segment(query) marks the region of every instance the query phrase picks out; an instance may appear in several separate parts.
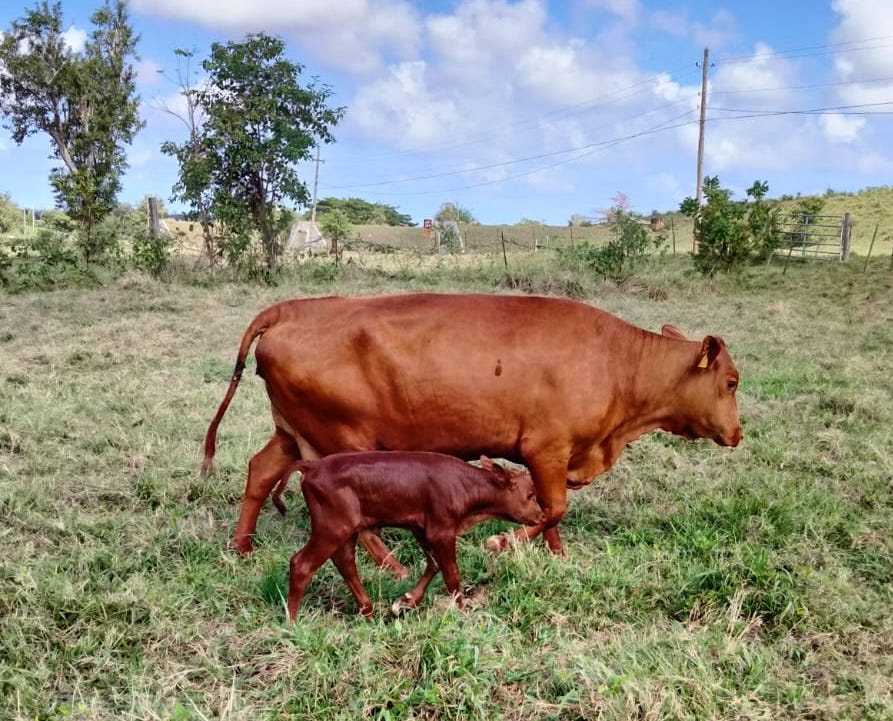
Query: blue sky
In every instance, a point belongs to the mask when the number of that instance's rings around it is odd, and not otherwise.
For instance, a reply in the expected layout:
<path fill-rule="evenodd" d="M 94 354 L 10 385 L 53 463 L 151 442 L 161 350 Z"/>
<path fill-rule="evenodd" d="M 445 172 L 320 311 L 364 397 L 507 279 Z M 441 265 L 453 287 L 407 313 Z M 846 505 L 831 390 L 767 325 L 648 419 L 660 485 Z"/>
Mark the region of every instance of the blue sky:
<path fill-rule="evenodd" d="M 159 152 L 161 141 L 182 139 L 183 125 L 159 108 L 177 106 L 175 48 L 194 48 L 199 59 L 207 55 L 212 42 L 241 38 L 246 32 L 266 31 L 286 40 L 288 56 L 335 89 L 334 103 L 348 107 L 334 144 L 323 147 L 319 196 L 359 197 L 394 205 L 420 223 L 444 202 L 459 202 L 484 223 L 512 223 L 524 218 L 564 225 L 572 215 L 597 216 L 622 191 L 638 212 L 676 208 L 683 197 L 694 194 L 701 55 L 710 48 L 705 170 L 740 195 L 756 179 L 768 181 L 771 195 L 860 189 L 893 181 L 893 107 L 893 3 L 865 0 L 710 1 L 659 0 L 425 0 L 131 0 L 131 20 L 140 36 L 139 89 L 146 126 L 129 151 L 130 166 L 120 199 L 134 204 L 149 193 L 168 199 L 176 174 L 175 164 Z M 49 140 L 37 135 L 18 148 L 4 129 L 0 133 L 0 190 L 27 207 L 51 207 Z M 72 45 L 79 45 L 99 0 L 62 0 Z M 27 5 L 8 0 L 0 6 L 0 28 L 6 29 Z M 314 170 L 301 167 L 310 187 Z"/>

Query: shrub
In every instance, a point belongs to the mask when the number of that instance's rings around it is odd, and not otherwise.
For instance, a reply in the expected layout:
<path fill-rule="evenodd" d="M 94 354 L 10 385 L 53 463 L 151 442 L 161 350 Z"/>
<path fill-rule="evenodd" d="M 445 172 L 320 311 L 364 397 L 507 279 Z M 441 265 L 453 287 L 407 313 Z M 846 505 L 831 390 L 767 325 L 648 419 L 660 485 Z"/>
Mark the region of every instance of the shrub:
<path fill-rule="evenodd" d="M 576 269 L 583 269 L 594 272 L 606 279 L 623 280 L 646 255 L 649 249 L 661 247 L 665 241 L 665 236 L 661 234 L 652 239 L 646 227 L 619 202 L 609 212 L 611 233 L 613 237 L 604 245 L 596 245 L 587 241 L 570 246 L 557 248 L 556 251 L 562 263 Z"/>
<path fill-rule="evenodd" d="M 753 200 L 733 201 L 731 191 L 720 187 L 718 175 L 704 179 L 703 190 L 706 202 L 700 208 L 693 198 L 685 198 L 679 209 L 694 220 L 698 246 L 694 260 L 696 268 L 704 275 L 711 276 L 718 272 L 727 272 L 738 270 L 753 259 L 766 258 L 779 246 L 781 239 L 778 207 L 764 200 L 768 187 L 768 183 L 757 181 L 747 190 L 747 196 Z"/>

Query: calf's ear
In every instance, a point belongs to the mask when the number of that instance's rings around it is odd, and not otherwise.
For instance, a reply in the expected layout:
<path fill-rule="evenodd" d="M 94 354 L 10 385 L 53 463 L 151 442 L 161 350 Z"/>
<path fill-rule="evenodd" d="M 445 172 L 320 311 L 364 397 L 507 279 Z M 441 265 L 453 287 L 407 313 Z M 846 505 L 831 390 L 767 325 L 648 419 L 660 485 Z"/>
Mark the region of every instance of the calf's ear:
<path fill-rule="evenodd" d="M 663 336 L 679 340 L 687 340 L 686 336 L 675 326 L 671 324 L 664 324 L 661 329 L 661 333 Z"/>
<path fill-rule="evenodd" d="M 721 339 L 709 335 L 704 338 L 700 352 L 697 367 L 701 369 L 706 369 L 710 367 L 723 348 Z"/>

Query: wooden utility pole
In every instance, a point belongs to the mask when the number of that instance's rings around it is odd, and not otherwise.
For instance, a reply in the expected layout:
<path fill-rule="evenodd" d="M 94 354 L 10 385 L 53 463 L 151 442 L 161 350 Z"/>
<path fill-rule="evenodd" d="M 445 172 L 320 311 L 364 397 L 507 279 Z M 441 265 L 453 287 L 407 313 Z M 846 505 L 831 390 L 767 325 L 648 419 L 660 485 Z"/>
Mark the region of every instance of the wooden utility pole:
<path fill-rule="evenodd" d="M 311 223 L 315 224 L 317 205 L 317 197 L 318 183 L 320 159 L 320 148 L 318 144 L 316 145 L 315 168 L 311 216 Z"/>
<path fill-rule="evenodd" d="M 703 163 L 707 84 L 709 49 L 705 47 L 701 65 L 702 73 L 702 80 L 700 102 L 699 134 L 697 160 L 696 202 L 699 209 L 701 205 L 703 177 Z M 695 216 L 692 241 L 692 254 L 698 254 L 698 216 Z"/>
<path fill-rule="evenodd" d="M 709 49 L 705 47 L 701 66 L 702 70 L 702 80 L 700 101 L 699 135 L 697 161 L 697 172 L 696 201 L 700 205 L 702 193 L 703 160 L 704 146 L 707 84 L 708 65 Z"/>

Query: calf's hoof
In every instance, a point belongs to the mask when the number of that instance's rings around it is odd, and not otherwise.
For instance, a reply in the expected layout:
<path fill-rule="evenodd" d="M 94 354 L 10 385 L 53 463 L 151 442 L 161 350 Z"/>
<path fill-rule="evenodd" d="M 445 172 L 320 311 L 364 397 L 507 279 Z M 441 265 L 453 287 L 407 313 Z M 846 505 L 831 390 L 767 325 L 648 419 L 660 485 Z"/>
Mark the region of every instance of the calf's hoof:
<path fill-rule="evenodd" d="M 406 611 L 414 609 L 416 605 L 409 596 L 408 594 L 404 594 L 404 595 L 395 600 L 391 606 L 391 612 L 396 617 L 402 617 Z"/>
<path fill-rule="evenodd" d="M 513 544 L 508 534 L 497 534 L 488 538 L 485 544 L 486 550 L 492 553 L 498 553 L 506 550 Z"/>
<path fill-rule="evenodd" d="M 359 614 L 361 618 L 368 620 L 373 617 L 373 609 L 372 605 L 367 605 L 359 607 Z"/>

